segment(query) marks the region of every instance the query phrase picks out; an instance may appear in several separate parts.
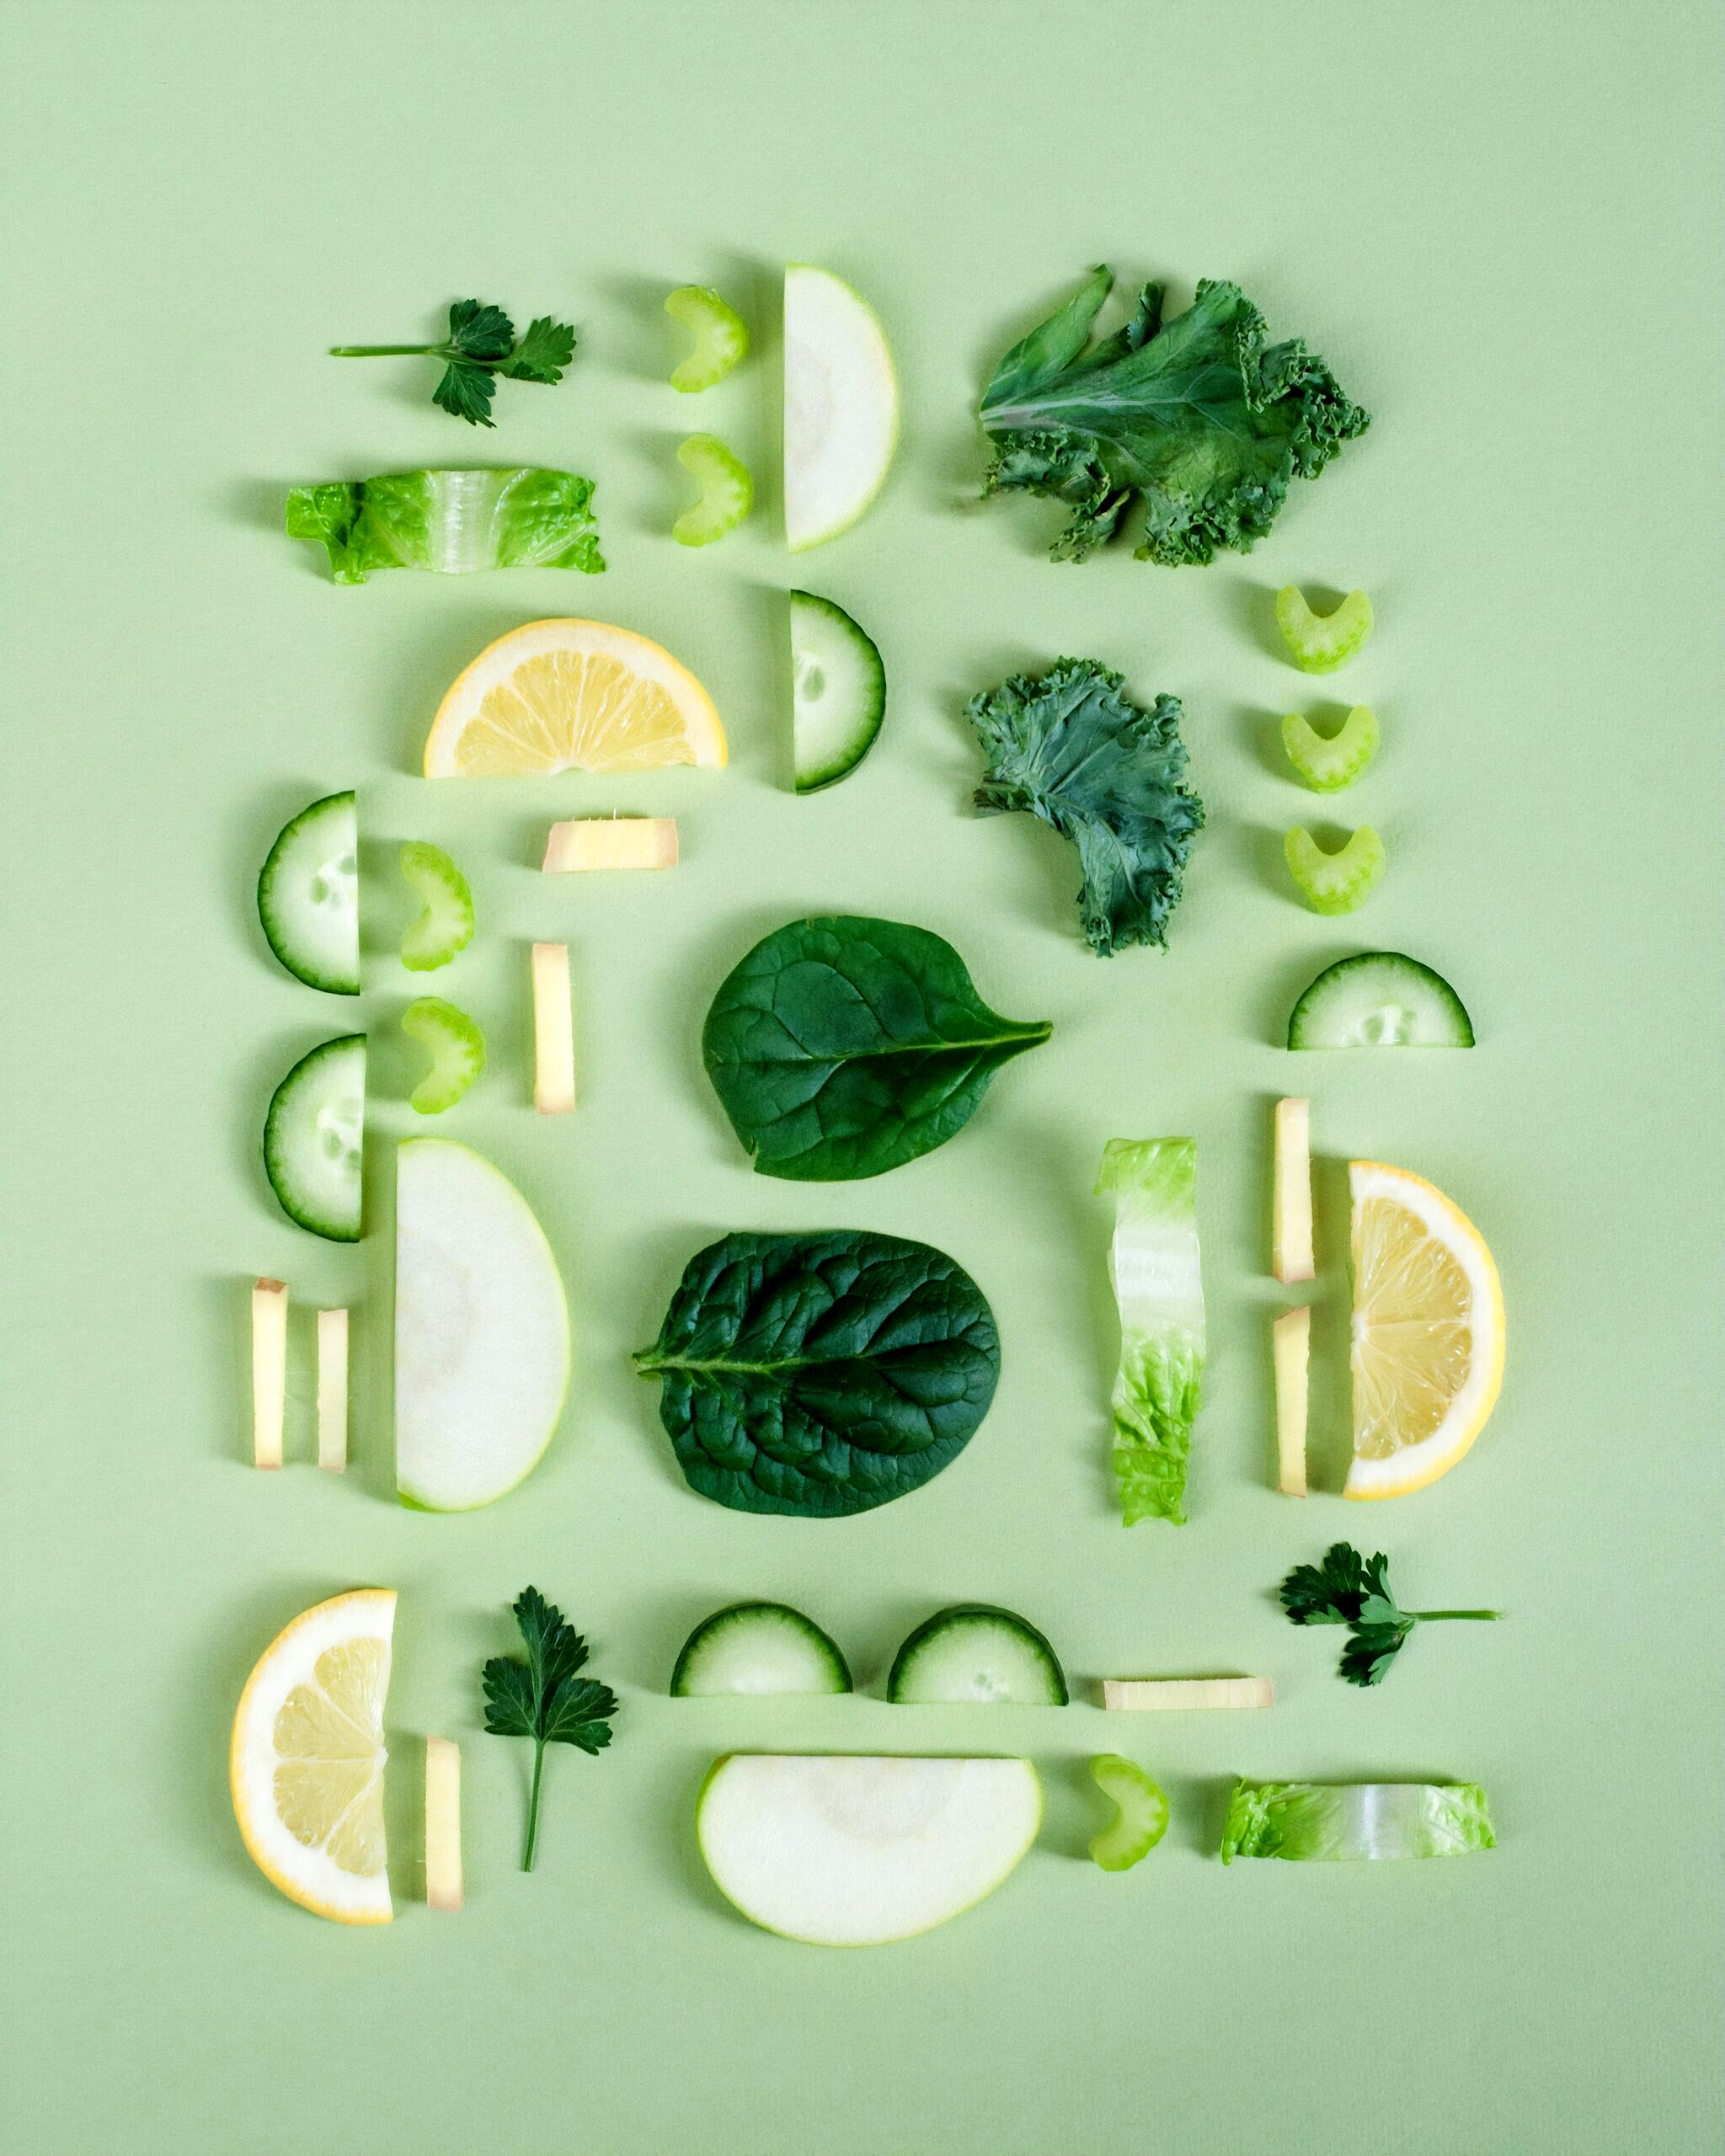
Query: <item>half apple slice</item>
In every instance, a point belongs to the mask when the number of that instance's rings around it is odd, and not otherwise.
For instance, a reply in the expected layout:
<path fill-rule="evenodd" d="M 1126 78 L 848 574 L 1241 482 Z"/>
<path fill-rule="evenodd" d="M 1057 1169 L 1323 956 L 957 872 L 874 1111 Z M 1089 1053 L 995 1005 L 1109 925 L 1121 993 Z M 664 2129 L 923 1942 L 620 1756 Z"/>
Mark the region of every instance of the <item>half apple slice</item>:
<path fill-rule="evenodd" d="M 823 269 L 793 263 L 786 269 L 783 303 L 783 482 L 787 539 L 791 552 L 803 552 L 837 536 L 861 519 L 881 488 L 896 448 L 899 424 L 898 382 L 884 334 L 873 309 L 845 281 Z"/>

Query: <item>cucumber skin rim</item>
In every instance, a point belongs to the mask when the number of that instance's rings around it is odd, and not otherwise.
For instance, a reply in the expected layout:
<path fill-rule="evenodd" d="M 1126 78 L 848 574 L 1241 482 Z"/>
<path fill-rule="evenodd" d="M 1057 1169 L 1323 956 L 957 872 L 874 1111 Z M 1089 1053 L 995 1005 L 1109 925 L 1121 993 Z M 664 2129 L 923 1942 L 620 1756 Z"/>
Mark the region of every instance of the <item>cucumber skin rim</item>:
<path fill-rule="evenodd" d="M 1392 1045 L 1459 1049 L 1476 1047 L 1477 1038 L 1469 1011 L 1450 982 L 1431 966 L 1405 953 L 1388 951 L 1361 952 L 1333 962 L 1321 970 L 1296 1000 L 1290 1015 L 1285 1046 L 1291 1052 L 1314 1052 L 1313 1048 L 1295 1039 L 1301 1017 L 1321 987 L 1333 976 L 1368 963 L 1390 963 L 1407 969 L 1435 987 L 1450 1006 L 1458 1032 L 1466 1037 L 1451 1041 L 1399 1043 Z M 1340 1048 L 1355 1043 L 1338 1043 Z"/>
<path fill-rule="evenodd" d="M 777 1618 L 791 1618 L 797 1630 L 819 1644 L 830 1661 L 834 1675 L 842 1675 L 843 1683 L 825 1693 L 796 1694 L 807 1697 L 838 1696 L 854 1691 L 854 1681 L 846 1657 L 832 1637 L 801 1611 L 788 1604 L 766 1600 L 751 1600 L 725 1606 L 701 1620 L 691 1632 L 676 1657 L 668 1689 L 670 1697 L 748 1696 L 738 1694 L 705 1694 L 683 1691 L 681 1681 L 711 1633 L 740 1618 L 769 1614 Z"/>
<path fill-rule="evenodd" d="M 839 782 L 858 766 L 880 734 L 885 715 L 887 689 L 885 669 L 878 644 L 856 618 L 834 600 L 799 588 L 793 588 L 788 592 L 793 670 L 796 651 L 795 622 L 799 606 L 810 608 L 837 619 L 846 631 L 868 649 L 874 678 L 874 708 L 872 723 L 858 744 L 840 760 L 825 762 L 807 775 L 797 764 L 794 734 L 794 686 L 793 695 L 793 771 L 794 792 L 799 796 L 811 794 Z"/>
<path fill-rule="evenodd" d="M 357 802 L 355 791 L 349 787 L 320 798 L 307 804 L 279 830 L 259 873 L 254 894 L 261 927 L 274 956 L 292 978 L 322 992 L 357 996 L 362 993 L 362 980 L 356 977 L 350 985 L 306 972 L 289 957 L 272 924 L 270 896 L 279 859 L 307 822 L 341 802 L 353 803 L 357 841 Z"/>
<path fill-rule="evenodd" d="M 1062 1664 L 1045 1634 L 1017 1613 L 998 1605 L 963 1603 L 940 1609 L 914 1629 L 898 1650 L 888 1676 L 885 1697 L 894 1704 L 966 1704 L 1064 1705 L 1071 1704 L 1071 1695 Z M 908 1675 L 907 1663 L 931 1637 L 936 1637 L 955 1620 L 984 1619 L 1005 1625 L 1024 1639 L 1044 1662 L 1058 1699 L 1033 1702 L 924 1702 L 903 1699 L 898 1689 L 901 1675 Z"/>
<path fill-rule="evenodd" d="M 350 1232 L 319 1222 L 297 1209 L 277 1177 L 272 1161 L 272 1137 L 286 1100 L 294 1087 L 294 1081 L 310 1066 L 334 1051 L 350 1049 L 356 1042 L 360 1048 L 363 1069 L 367 1036 L 362 1032 L 333 1038 L 314 1047 L 296 1060 L 275 1089 L 266 1114 L 261 1150 L 266 1179 L 282 1210 L 295 1225 L 326 1240 L 347 1244 L 360 1242 L 364 1234 L 364 1191 L 362 1156 L 360 1217 Z M 361 1141 L 363 1152 L 363 1086 Z"/>

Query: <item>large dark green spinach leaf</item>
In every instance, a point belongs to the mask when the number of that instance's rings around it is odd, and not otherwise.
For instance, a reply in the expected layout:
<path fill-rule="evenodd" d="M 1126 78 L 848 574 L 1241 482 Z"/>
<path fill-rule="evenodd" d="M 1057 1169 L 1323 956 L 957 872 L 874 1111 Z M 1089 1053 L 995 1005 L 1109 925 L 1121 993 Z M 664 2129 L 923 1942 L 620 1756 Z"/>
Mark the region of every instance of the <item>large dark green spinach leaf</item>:
<path fill-rule="evenodd" d="M 959 954 L 941 937 L 919 927 L 862 916 L 836 915 L 795 921 L 761 940 L 722 984 L 707 1018 L 702 1041 L 706 1070 L 757 1171 L 793 1180 L 841 1180 L 874 1176 L 940 1146 L 967 1123 L 1002 1063 L 1050 1037 L 1049 1022 L 1007 1021 L 980 1001 Z"/>
<path fill-rule="evenodd" d="M 814 1234 L 733 1233 L 701 1251 L 687 1265 L 655 1343 L 633 1357 L 641 1374 L 661 1378 L 660 1413 L 686 1479 L 696 1491 L 734 1509 L 832 1518 L 869 1509 L 920 1486 L 948 1465 L 973 1434 L 991 1401 L 999 1373 L 999 1340 L 991 1308 L 975 1282 L 949 1257 L 924 1244 L 863 1231 Z"/>

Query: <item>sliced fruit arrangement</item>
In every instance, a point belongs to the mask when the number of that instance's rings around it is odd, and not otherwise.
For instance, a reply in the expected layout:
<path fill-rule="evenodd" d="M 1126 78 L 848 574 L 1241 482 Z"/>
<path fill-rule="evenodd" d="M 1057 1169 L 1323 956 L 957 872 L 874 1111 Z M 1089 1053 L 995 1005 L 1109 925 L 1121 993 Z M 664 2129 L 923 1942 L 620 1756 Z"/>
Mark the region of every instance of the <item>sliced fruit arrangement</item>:
<path fill-rule="evenodd" d="M 289 1289 L 280 1280 L 265 1278 L 256 1280 L 251 1294 L 252 1379 L 254 1467 L 275 1470 L 282 1465 L 285 1413 L 286 1340 Z"/>
<path fill-rule="evenodd" d="M 435 469 L 293 488 L 286 499 L 287 535 L 324 546 L 334 583 L 362 584 L 372 571 L 400 568 L 459 574 L 524 565 L 600 573 L 605 567 L 590 506 L 594 483 L 567 471 L 530 467 L 504 469 Z"/>
<path fill-rule="evenodd" d="M 694 1629 L 677 1657 L 669 1687 L 671 1697 L 780 1694 L 825 1694 L 850 1693 L 853 1688 L 850 1669 L 840 1649 L 829 1635 L 799 1611 L 780 1603 L 753 1602 L 735 1604 L 714 1613 Z"/>
<path fill-rule="evenodd" d="M 441 1113 L 459 1102 L 480 1075 L 485 1062 L 484 1037 L 476 1022 L 459 1007 L 441 998 L 422 995 L 405 1008 L 400 1021 L 403 1033 L 430 1052 L 430 1066 L 409 1094 L 409 1107 L 421 1114 Z"/>
<path fill-rule="evenodd" d="M 1313 910 L 1327 916 L 1349 913 L 1362 904 L 1381 878 L 1387 861 L 1383 844 L 1374 826 L 1363 825 L 1355 830 L 1340 849 L 1333 853 L 1322 849 L 1304 826 L 1295 826 L 1285 834 L 1284 857 L 1292 878 Z"/>
<path fill-rule="evenodd" d="M 1506 1352 L 1503 1301 L 1497 1267 L 1480 1233 L 1452 1202 L 1429 1183 L 1402 1169 L 1357 1161 L 1349 1165 L 1354 1283 L 1352 1353 L 1354 1457 L 1343 1494 L 1350 1498 L 1386 1498 L 1423 1488 L 1450 1469 L 1471 1447 L 1492 1412 L 1500 1389 Z"/>
<path fill-rule="evenodd" d="M 1239 1857 L 1314 1861 L 1453 1856 L 1492 1849 L 1496 1841 L 1483 1789 L 1472 1784 L 1253 1782 L 1241 1780 L 1232 1790 L 1220 1853 L 1224 1865 Z"/>
<path fill-rule="evenodd" d="M 1318 975 L 1299 998 L 1290 1017 L 1287 1046 L 1293 1050 L 1399 1047 L 1472 1048 L 1476 1038 L 1469 1014 L 1450 983 L 1427 964 L 1399 953 L 1373 951 L 1336 962 Z"/>
<path fill-rule="evenodd" d="M 896 446 L 899 426 L 899 392 L 893 361 L 881 324 L 873 308 L 845 281 L 825 270 L 793 263 L 786 268 L 783 302 L 783 479 L 787 541 L 792 552 L 804 551 L 838 536 L 861 519 L 883 486 Z"/>
<path fill-rule="evenodd" d="M 680 857 L 677 828 L 675 819 L 616 815 L 568 820 L 551 825 L 541 872 L 548 874 L 624 871 L 655 871 L 676 866 Z"/>
<path fill-rule="evenodd" d="M 1322 674 L 1336 670 L 1359 652 L 1369 637 L 1373 626 L 1373 608 L 1364 590 L 1352 590 L 1328 615 L 1316 615 L 1298 586 L 1290 584 L 1276 593 L 1275 622 L 1293 663 L 1307 673 Z"/>
<path fill-rule="evenodd" d="M 697 679 L 659 645 L 628 630 L 585 620 L 558 619 L 528 623 L 489 645 L 457 679 L 443 699 L 427 739 L 423 766 L 427 777 L 538 776 L 571 771 L 614 772 L 683 765 L 719 768 L 729 759 L 724 734 L 709 696 Z"/>
<path fill-rule="evenodd" d="M 572 997 L 568 945 L 538 942 L 531 947 L 531 972 L 535 1049 L 534 1106 L 541 1114 L 572 1113 L 575 1106 Z"/>
<path fill-rule="evenodd" d="M 397 1598 L 393 1591 L 363 1588 L 318 1604 L 290 1623 L 261 1657 L 244 1688 L 234 1720 L 230 1754 L 231 1793 L 242 1837 L 254 1861 L 280 1892 L 318 1915 L 352 1924 L 382 1924 L 392 1919 L 383 1806 L 384 1716 Z"/>
<path fill-rule="evenodd" d="M 692 335 L 694 349 L 675 366 L 669 379 L 671 387 L 681 392 L 698 392 L 715 385 L 739 364 L 749 350 L 750 339 L 744 321 L 713 288 L 691 285 L 675 289 L 664 302 L 665 312 Z"/>
<path fill-rule="evenodd" d="M 1111 1140 L 1105 1150 L 1096 1192 L 1114 1193 L 1117 1210 L 1108 1262 L 1121 1326 L 1120 1355 L 1111 1401 L 1114 1433 L 1112 1461 L 1126 1526 L 1152 1517 L 1182 1524 L 1192 1433 L 1199 1406 L 1206 1345 L 1195 1198 L 1196 1143 L 1185 1138 L 1143 1141 Z"/>
<path fill-rule="evenodd" d="M 795 791 L 803 795 L 836 783 L 857 766 L 879 733 L 885 710 L 885 673 L 878 647 L 850 614 L 832 601 L 803 590 L 788 594 L 793 681 L 793 724 Z"/>
<path fill-rule="evenodd" d="M 836 1947 L 881 1945 L 918 1935 L 974 1907 L 1002 1883 L 1032 1846 L 1040 1822 L 1043 1795 L 1034 1767 L 1026 1759 L 734 1754 L 717 1760 L 699 1793 L 696 1826 L 700 1851 L 719 1891 L 750 1921 L 793 1940 Z"/>
<path fill-rule="evenodd" d="M 686 439 L 676 450 L 678 462 L 702 490 L 698 500 L 679 515 L 672 526 L 672 536 L 680 545 L 700 547 L 719 539 L 749 516 L 754 503 L 753 479 L 745 465 L 728 446 L 710 433 L 698 433 Z"/>
<path fill-rule="evenodd" d="M 1089 1766 L 1093 1781 L 1114 1809 L 1114 1819 L 1089 1842 L 1089 1853 L 1093 1861 L 1106 1871 L 1121 1871 L 1134 1867 L 1163 1838 L 1169 1821 L 1169 1804 L 1165 1792 L 1146 1772 L 1118 1753 L 1094 1757 Z"/>
<path fill-rule="evenodd" d="M 1361 776 L 1378 752 L 1381 739 L 1379 722 L 1370 707 L 1351 707 L 1340 728 L 1332 734 L 1320 734 L 1304 715 L 1295 712 L 1286 713 L 1281 723 L 1281 739 L 1290 765 L 1303 783 L 1315 792 L 1329 792 L 1345 789 Z"/>
<path fill-rule="evenodd" d="M 364 1034 L 353 1034 L 327 1041 L 300 1059 L 276 1088 L 267 1112 L 263 1143 L 264 1161 L 270 1184 L 284 1211 L 298 1225 L 332 1241 L 357 1241 L 362 1227 L 362 1179 L 366 1044 Z"/>
<path fill-rule="evenodd" d="M 477 921 L 471 891 L 466 878 L 448 854 L 429 842 L 416 841 L 403 845 L 398 859 L 402 875 L 422 901 L 422 912 L 403 934 L 400 948 L 403 966 L 415 972 L 437 969 L 451 962 L 472 941 Z"/>
<path fill-rule="evenodd" d="M 257 900 L 260 920 L 270 945 L 284 968 L 306 985 L 332 993 L 356 995 L 360 992 L 357 815 L 355 793 L 350 789 L 316 800 L 289 821 L 275 840 L 259 877 Z"/>
<path fill-rule="evenodd" d="M 887 1699 L 902 1704 L 975 1703 L 1065 1706 L 1069 1698 L 1066 1679 L 1052 1646 L 1040 1630 L 1012 1612 L 992 1606 L 972 1604 L 947 1608 L 925 1620 L 904 1641 L 892 1665 L 887 1684 Z"/>
<path fill-rule="evenodd" d="M 1130 1711 L 1247 1710 L 1267 1709 L 1274 1704 L 1273 1681 L 1268 1678 L 1232 1677 L 1226 1678 L 1168 1679 L 1104 1679 L 1102 1685 L 1104 1709 Z"/>
<path fill-rule="evenodd" d="M 430 1511 L 462 1511 L 490 1503 L 517 1486 L 542 1459 L 560 1418 L 571 1363 L 568 1308 L 554 1257 L 537 1219 L 513 1185 L 476 1151 L 442 1139 L 404 1140 L 398 1149 L 394 1364 L 397 1486 L 403 1503 Z"/>

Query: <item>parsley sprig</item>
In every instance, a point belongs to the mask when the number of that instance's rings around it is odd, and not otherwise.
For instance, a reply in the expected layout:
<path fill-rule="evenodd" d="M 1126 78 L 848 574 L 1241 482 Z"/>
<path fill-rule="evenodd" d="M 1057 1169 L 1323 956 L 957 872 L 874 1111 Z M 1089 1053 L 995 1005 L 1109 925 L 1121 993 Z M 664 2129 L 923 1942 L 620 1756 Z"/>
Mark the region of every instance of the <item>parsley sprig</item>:
<path fill-rule="evenodd" d="M 568 1742 L 594 1756 L 611 1742 L 611 1721 L 620 1704 L 606 1685 L 576 1675 L 588 1659 L 588 1645 L 536 1588 L 529 1586 L 512 1606 L 526 1649 L 526 1659 L 502 1656 L 486 1662 L 483 1674 L 488 1733 L 531 1737 L 535 1747 L 523 1870 L 533 1869 L 537 1838 L 545 1747 L 551 1742 Z"/>
<path fill-rule="evenodd" d="M 1348 1682 L 1364 1688 L 1380 1683 L 1417 1623 L 1458 1620 L 1495 1621 L 1501 1613 L 1486 1609 L 1402 1610 L 1397 1603 L 1387 1581 L 1387 1559 L 1382 1552 L 1365 1560 L 1350 1545 L 1341 1541 L 1329 1547 L 1320 1566 L 1300 1565 L 1289 1572 L 1279 1592 L 1289 1620 L 1298 1625 L 1346 1624 L 1352 1636 L 1340 1658 L 1339 1674 Z"/>
<path fill-rule="evenodd" d="M 432 397 L 438 407 L 473 424 L 492 426 L 490 410 L 498 376 L 551 386 L 556 384 L 573 360 L 576 340 L 574 329 L 548 317 L 535 318 L 518 344 L 510 317 L 496 306 L 469 299 L 451 305 L 447 338 L 439 342 L 414 344 L 355 345 L 331 348 L 331 355 L 346 357 L 426 355 L 443 359 L 446 366 Z"/>

